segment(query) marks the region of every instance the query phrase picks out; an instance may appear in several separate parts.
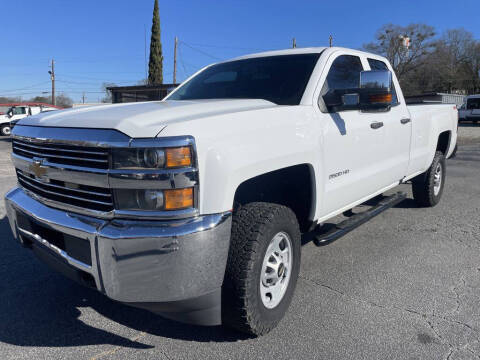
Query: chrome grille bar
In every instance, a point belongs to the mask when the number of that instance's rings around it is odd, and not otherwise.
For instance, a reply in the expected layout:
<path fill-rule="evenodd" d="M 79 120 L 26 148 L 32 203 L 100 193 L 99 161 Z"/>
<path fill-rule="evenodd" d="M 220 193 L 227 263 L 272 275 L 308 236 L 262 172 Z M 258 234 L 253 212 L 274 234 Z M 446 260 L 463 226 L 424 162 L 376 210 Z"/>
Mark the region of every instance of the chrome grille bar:
<path fill-rule="evenodd" d="M 97 211 L 101 211 L 105 212 L 113 210 L 113 202 L 112 195 L 95 191 L 90 192 L 85 190 L 77 191 L 77 189 L 72 189 L 55 184 L 45 183 L 25 175 L 18 171 L 17 176 L 19 184 L 25 189 L 40 197 L 55 201 Z M 106 191 L 110 191 L 107 188 Z"/>
<path fill-rule="evenodd" d="M 13 144 L 21 146 L 35 149 L 44 150 L 56 150 L 64 152 L 80 153 L 94 155 L 98 155 L 107 156 L 109 152 L 89 151 L 91 150 L 76 149 L 74 150 L 63 147 L 61 147 L 53 145 L 46 145 L 42 146 L 34 145 L 24 142 L 20 142 L 19 140 L 13 140 Z"/>
<path fill-rule="evenodd" d="M 13 153 L 32 159 L 36 157 L 45 159 L 53 163 L 65 165 L 73 165 L 104 169 L 108 169 L 109 165 L 109 155 L 108 151 L 98 151 L 94 149 L 76 146 L 62 145 L 57 145 L 37 143 L 34 145 L 27 142 L 14 139 L 12 145 Z"/>
<path fill-rule="evenodd" d="M 48 183 L 43 182 L 31 177 L 29 177 L 19 171 L 18 170 L 17 176 L 22 178 L 26 181 L 29 181 L 34 183 L 42 187 L 45 186 L 45 187 L 58 189 L 66 191 L 71 191 L 75 193 L 85 194 L 89 195 L 96 196 L 111 198 L 111 193 L 109 189 L 105 189 L 105 192 L 90 191 L 81 189 L 68 187 L 66 186 L 62 186 L 51 183 L 52 182 Z"/>

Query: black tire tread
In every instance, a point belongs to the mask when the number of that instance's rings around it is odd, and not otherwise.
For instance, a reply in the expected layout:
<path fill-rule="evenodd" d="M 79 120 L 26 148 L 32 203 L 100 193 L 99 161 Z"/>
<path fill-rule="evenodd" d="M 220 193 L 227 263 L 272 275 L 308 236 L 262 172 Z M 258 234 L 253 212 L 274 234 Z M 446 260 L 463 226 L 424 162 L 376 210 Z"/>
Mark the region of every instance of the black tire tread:
<path fill-rule="evenodd" d="M 223 291 L 224 300 L 222 305 L 223 323 L 228 326 L 245 333 L 257 336 L 266 334 L 276 326 L 278 321 L 265 322 L 255 310 L 256 296 L 248 290 L 252 282 L 257 275 L 253 270 L 257 254 L 261 249 L 262 238 L 268 230 L 269 224 L 279 217 L 293 223 L 297 231 L 293 236 L 300 238 L 299 226 L 295 214 L 287 207 L 277 204 L 254 202 L 241 207 L 235 213 L 232 220 L 232 234 Z"/>
<path fill-rule="evenodd" d="M 443 153 L 439 151 L 436 151 L 434 158 L 430 167 L 426 172 L 416 177 L 412 181 L 412 190 L 414 199 L 417 203 L 419 205 L 423 207 L 433 207 L 438 203 L 443 191 L 443 188 L 445 184 L 444 178 L 445 176 L 445 157 Z M 434 187 L 433 183 L 434 173 L 436 167 L 439 162 L 443 162 L 443 170 L 442 188 L 438 196 L 435 196 L 434 191 Z"/>

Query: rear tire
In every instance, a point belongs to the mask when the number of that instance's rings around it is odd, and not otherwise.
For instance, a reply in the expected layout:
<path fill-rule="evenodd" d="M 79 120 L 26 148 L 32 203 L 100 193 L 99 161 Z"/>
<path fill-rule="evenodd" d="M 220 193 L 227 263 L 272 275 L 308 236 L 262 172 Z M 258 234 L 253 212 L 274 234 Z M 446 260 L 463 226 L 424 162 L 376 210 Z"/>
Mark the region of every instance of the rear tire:
<path fill-rule="evenodd" d="M 441 198 L 443 191 L 445 182 L 446 166 L 445 157 L 443 153 L 439 151 L 437 151 L 430 167 L 426 172 L 416 177 L 412 181 L 412 186 L 413 196 L 418 205 L 425 207 L 432 207 L 438 204 Z"/>
<path fill-rule="evenodd" d="M 297 280 L 300 267 L 301 249 L 301 240 L 298 222 L 294 213 L 287 207 L 275 204 L 258 202 L 248 204 L 238 209 L 233 217 L 231 242 L 222 293 L 222 320 L 223 324 L 236 330 L 255 336 L 264 335 L 276 327 L 287 311 L 293 295 Z"/>
<path fill-rule="evenodd" d="M 11 132 L 10 126 L 8 125 L 2 125 L 0 128 L 0 134 L 3 136 L 10 136 Z"/>

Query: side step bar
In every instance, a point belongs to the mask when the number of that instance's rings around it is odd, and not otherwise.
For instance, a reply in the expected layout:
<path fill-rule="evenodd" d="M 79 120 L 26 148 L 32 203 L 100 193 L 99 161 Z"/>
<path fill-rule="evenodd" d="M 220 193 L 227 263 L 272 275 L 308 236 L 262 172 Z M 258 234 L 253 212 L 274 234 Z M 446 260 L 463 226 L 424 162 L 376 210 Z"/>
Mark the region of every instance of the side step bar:
<path fill-rule="evenodd" d="M 353 215 L 347 219 L 337 224 L 331 224 L 332 226 L 323 232 L 321 227 L 316 235 L 315 233 L 313 242 L 318 246 L 323 246 L 329 244 L 343 236 L 384 211 L 394 206 L 402 201 L 407 197 L 406 193 L 398 192 L 395 194 L 384 198 L 376 205 L 370 209 Z"/>

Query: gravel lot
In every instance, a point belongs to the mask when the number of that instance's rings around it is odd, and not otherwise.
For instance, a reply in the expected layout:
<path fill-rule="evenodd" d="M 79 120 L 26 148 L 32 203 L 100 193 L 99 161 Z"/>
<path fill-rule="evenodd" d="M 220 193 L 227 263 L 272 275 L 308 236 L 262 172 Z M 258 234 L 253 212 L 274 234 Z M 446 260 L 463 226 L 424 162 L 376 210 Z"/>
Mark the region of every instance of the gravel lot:
<path fill-rule="evenodd" d="M 51 271 L 13 241 L 2 201 L 0 207 L 0 359 L 272 359 L 479 359 L 480 352 L 480 127 L 467 124 L 460 128 L 461 139 L 457 157 L 448 161 L 447 183 L 441 204 L 432 209 L 417 208 L 411 198 L 410 186 L 404 184 L 401 189 L 409 192 L 409 198 L 331 245 L 319 248 L 308 242 L 303 248 L 301 273 L 295 296 L 287 316 L 276 330 L 262 338 L 250 339 L 218 327 L 204 328 L 179 324 L 111 301 L 99 294 L 76 284 Z M 16 183 L 9 157 L 10 144 L 7 139 L 0 139 L 0 196 Z"/>

